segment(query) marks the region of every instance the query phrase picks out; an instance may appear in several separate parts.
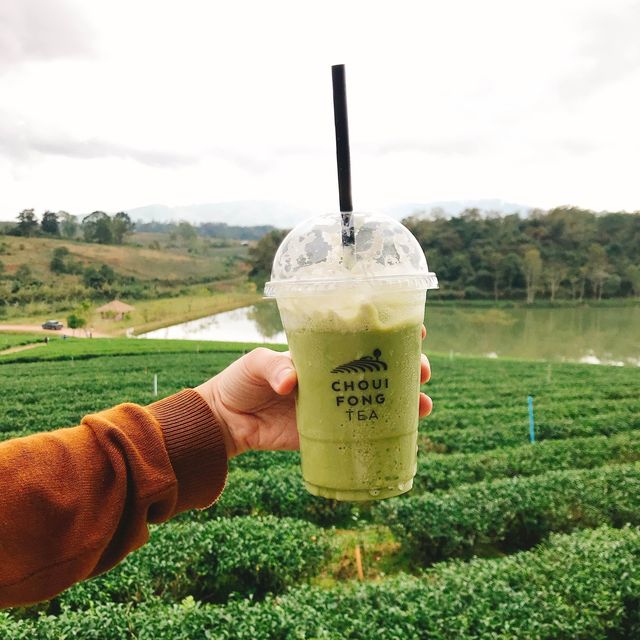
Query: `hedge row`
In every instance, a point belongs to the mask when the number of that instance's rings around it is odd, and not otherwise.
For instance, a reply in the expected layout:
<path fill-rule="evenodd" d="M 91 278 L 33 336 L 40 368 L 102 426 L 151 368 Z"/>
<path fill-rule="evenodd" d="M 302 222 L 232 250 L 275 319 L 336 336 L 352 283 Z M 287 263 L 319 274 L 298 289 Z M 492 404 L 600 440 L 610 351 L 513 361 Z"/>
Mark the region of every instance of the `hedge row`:
<path fill-rule="evenodd" d="M 393 499 L 376 506 L 374 513 L 376 520 L 389 526 L 403 543 L 421 562 L 432 562 L 455 556 L 469 556 L 478 550 L 478 545 L 493 545 L 505 550 L 523 549 L 533 545 L 552 532 L 564 532 L 579 528 L 591 528 L 604 524 L 619 527 L 626 523 L 640 524 L 640 463 L 582 471 L 558 471 L 527 478 L 517 478 L 465 485 L 446 493 L 428 494 Z"/>
<path fill-rule="evenodd" d="M 437 430 L 489 427 L 496 423 L 515 423 L 522 420 L 526 422 L 528 410 L 526 393 L 513 398 L 496 397 L 486 398 L 476 390 L 467 390 L 467 402 L 462 403 L 457 399 L 454 405 L 449 394 L 456 392 L 447 388 L 447 397 L 441 399 L 426 422 L 427 428 L 431 427 Z M 544 391 L 540 399 L 535 399 L 535 415 L 539 422 L 551 425 L 566 420 L 580 420 L 596 418 L 604 413 L 614 413 L 627 414 L 637 411 L 637 386 L 628 383 L 617 398 L 594 398 L 585 392 L 585 386 L 561 389 L 556 397 Z M 571 397 L 577 389 L 580 397 Z M 430 392 L 428 384 L 424 390 Z M 513 397 L 514 391 L 512 387 L 510 392 Z"/>
<path fill-rule="evenodd" d="M 109 572 L 76 585 L 58 597 L 62 608 L 83 609 L 100 602 L 140 602 L 156 596 L 165 601 L 176 602 L 191 594 L 201 601 L 224 602 L 231 592 L 260 599 L 268 592 L 277 593 L 307 577 L 317 574 L 328 557 L 328 542 L 322 531 L 308 523 L 293 519 L 269 517 L 220 519 L 202 523 L 173 522 L 154 527 L 150 541 Z"/>
<path fill-rule="evenodd" d="M 493 425 L 460 429 L 435 429 L 426 422 L 419 441 L 423 449 L 451 453 L 470 453 L 490 450 L 498 448 L 519 446 L 527 443 L 529 439 L 528 417 L 524 416 L 519 423 Z M 567 419 L 550 422 L 536 422 L 536 440 L 554 440 L 601 435 L 610 435 L 640 429 L 640 414 L 636 407 L 635 411 L 606 413 L 588 418 L 576 420 Z"/>
<path fill-rule="evenodd" d="M 67 611 L 58 616 L 43 616 L 36 620 L 13 620 L 8 613 L 0 613 L 0 636 L 17 640 L 59 640 L 65 638 L 105 640 L 189 640 L 196 638 L 247 640 L 281 640 L 299 638 L 370 640 L 404 640 L 408 638 L 438 640 L 538 638 L 605 640 L 640 636 L 640 531 L 627 528 L 617 531 L 603 528 L 567 536 L 554 536 L 538 549 L 497 560 L 475 560 L 467 564 L 447 563 L 430 570 L 421 579 L 402 575 L 378 584 L 350 585 L 330 590 L 315 588 L 299 588 L 257 604 L 247 600 L 235 600 L 224 606 L 202 605 L 189 598 L 180 604 L 164 605 L 158 601 L 137 607 L 121 604 L 97 605 L 80 612 Z"/>
<path fill-rule="evenodd" d="M 640 460 L 640 432 L 629 432 L 610 437 L 600 436 L 562 440 L 549 440 L 501 450 L 471 454 L 430 454 L 419 456 L 417 473 L 414 483 L 414 494 L 437 490 L 446 490 L 465 483 L 473 483 L 500 478 L 519 476 L 531 476 L 554 470 L 569 469 L 586 469 L 614 463 L 628 463 Z"/>
<path fill-rule="evenodd" d="M 233 458 L 229 462 L 229 467 L 232 471 L 236 469 L 251 470 L 264 470 L 276 467 L 291 466 L 300 464 L 300 455 L 298 451 L 249 451 Z"/>
<path fill-rule="evenodd" d="M 447 455 L 429 454 L 420 456 L 413 494 L 442 489 L 450 489 L 464 483 L 474 483 L 493 479 L 516 476 L 531 476 L 558 469 L 591 468 L 613 463 L 626 463 L 640 460 L 640 432 L 629 432 L 610 438 L 605 436 L 541 442 L 508 449 L 474 454 L 453 454 Z M 293 452 L 252 452 L 238 457 L 235 470 L 231 471 L 226 489 L 218 503 L 207 512 L 202 512 L 195 516 L 204 519 L 210 517 L 261 514 L 287 515 L 325 525 L 347 523 L 355 513 L 353 505 L 327 500 L 310 495 L 303 487 L 300 469 L 297 463 L 298 454 Z M 367 511 L 367 505 L 359 505 L 358 512 L 364 515 Z M 248 455 L 247 468 L 237 466 Z"/>
<path fill-rule="evenodd" d="M 304 487 L 299 465 L 268 468 L 262 470 L 237 470 L 230 473 L 226 487 L 219 501 L 209 510 L 184 514 L 183 518 L 196 518 L 201 520 L 216 516 L 230 517 L 242 515 L 256 515 L 269 514 L 297 518 L 325 525 L 343 524 L 349 521 L 353 512 L 353 504 L 316 497 L 308 493 Z"/>

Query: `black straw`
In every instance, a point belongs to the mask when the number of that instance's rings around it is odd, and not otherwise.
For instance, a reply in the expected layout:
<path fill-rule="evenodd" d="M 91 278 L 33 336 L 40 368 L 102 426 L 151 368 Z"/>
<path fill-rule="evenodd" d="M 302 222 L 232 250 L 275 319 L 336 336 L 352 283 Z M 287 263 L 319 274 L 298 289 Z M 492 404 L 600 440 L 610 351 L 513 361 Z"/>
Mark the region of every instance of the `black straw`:
<path fill-rule="evenodd" d="M 353 211 L 351 192 L 351 178 L 349 138 L 346 94 L 345 65 L 332 65 L 332 72 L 335 132 L 336 136 L 336 150 L 338 174 L 340 209 L 342 213 L 342 243 L 346 246 L 355 244 L 355 237 L 352 216 L 348 215 Z"/>

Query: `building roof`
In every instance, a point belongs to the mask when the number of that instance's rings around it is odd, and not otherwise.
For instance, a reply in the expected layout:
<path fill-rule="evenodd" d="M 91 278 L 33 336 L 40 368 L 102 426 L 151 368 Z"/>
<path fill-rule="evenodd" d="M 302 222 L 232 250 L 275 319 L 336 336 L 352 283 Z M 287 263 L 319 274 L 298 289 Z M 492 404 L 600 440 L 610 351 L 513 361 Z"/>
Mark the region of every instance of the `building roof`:
<path fill-rule="evenodd" d="M 98 308 L 96 311 L 101 313 L 105 312 L 126 313 L 133 311 L 134 307 L 122 302 L 118 300 L 114 300 Z"/>

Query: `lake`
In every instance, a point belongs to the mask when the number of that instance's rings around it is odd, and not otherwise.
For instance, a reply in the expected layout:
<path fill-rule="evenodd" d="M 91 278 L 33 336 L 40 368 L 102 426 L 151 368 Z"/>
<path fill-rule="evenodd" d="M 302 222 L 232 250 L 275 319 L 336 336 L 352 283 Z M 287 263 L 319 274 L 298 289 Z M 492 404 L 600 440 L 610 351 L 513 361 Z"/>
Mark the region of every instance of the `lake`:
<path fill-rule="evenodd" d="M 476 354 L 494 358 L 507 357 L 617 365 L 640 366 L 640 307 L 558 308 L 510 309 L 431 306 L 427 303 L 425 322 L 429 331 L 424 351 L 448 354 Z M 183 323 L 144 334 L 139 337 L 269 343 L 286 343 L 276 305 L 270 300 L 260 304 Z"/>

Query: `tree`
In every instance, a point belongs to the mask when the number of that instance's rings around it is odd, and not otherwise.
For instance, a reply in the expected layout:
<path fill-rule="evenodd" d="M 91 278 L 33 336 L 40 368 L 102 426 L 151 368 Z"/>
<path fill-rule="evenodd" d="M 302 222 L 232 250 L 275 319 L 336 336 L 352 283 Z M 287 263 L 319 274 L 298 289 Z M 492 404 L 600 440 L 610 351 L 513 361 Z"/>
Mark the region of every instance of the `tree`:
<path fill-rule="evenodd" d="M 516 252 L 510 252 L 503 257 L 500 264 L 500 273 L 502 281 L 505 287 L 505 292 L 509 295 L 513 295 L 512 292 L 514 286 L 518 283 L 522 283 L 523 269 L 523 265 L 521 257 Z"/>
<path fill-rule="evenodd" d="M 43 215 L 41 223 L 41 230 L 45 233 L 52 235 L 59 235 L 60 231 L 59 222 L 57 214 L 51 211 L 46 211 Z"/>
<path fill-rule="evenodd" d="M 126 235 L 130 234 L 134 231 L 135 225 L 131 220 L 128 214 L 123 211 L 116 213 L 111 222 L 113 239 L 116 244 L 122 244 Z"/>
<path fill-rule="evenodd" d="M 188 246 L 192 244 L 197 238 L 197 231 L 189 222 L 185 221 L 180 221 L 177 227 L 176 232 L 177 236 L 184 244 Z"/>
<path fill-rule="evenodd" d="M 75 217 L 68 213 L 64 211 L 59 211 L 57 215 L 60 223 L 60 227 L 61 233 L 65 238 L 72 239 L 76 237 L 78 230 L 78 223 Z"/>
<path fill-rule="evenodd" d="M 33 209 L 25 209 L 18 214 L 18 223 L 16 227 L 16 234 L 21 236 L 30 237 L 36 234 L 38 227 L 38 222 Z"/>
<path fill-rule="evenodd" d="M 557 292 L 563 280 L 566 278 L 568 270 L 566 266 L 558 261 L 547 263 L 544 270 L 544 277 L 550 291 L 550 300 L 554 301 Z"/>
<path fill-rule="evenodd" d="M 111 224 L 111 220 L 107 217 L 99 219 L 96 221 L 94 233 L 94 240 L 101 244 L 111 244 L 113 241 L 113 233 Z"/>
<path fill-rule="evenodd" d="M 113 269 L 104 263 L 98 270 L 93 266 L 86 268 L 83 274 L 83 281 L 86 287 L 96 290 L 101 290 L 115 281 L 115 273 Z"/>
<path fill-rule="evenodd" d="M 530 248 L 525 251 L 523 262 L 525 274 L 527 294 L 527 303 L 530 304 L 534 302 L 535 296 L 537 290 L 540 277 L 542 270 L 542 261 L 539 250 L 536 248 Z"/>
<path fill-rule="evenodd" d="M 71 313 L 67 318 L 67 323 L 68 327 L 75 331 L 75 329 L 81 328 L 85 326 L 87 322 L 85 318 L 81 316 L 76 313 Z"/>
<path fill-rule="evenodd" d="M 588 277 L 592 285 L 592 293 L 594 298 L 601 300 L 603 291 L 603 286 L 605 282 L 610 276 L 610 272 L 608 260 L 606 252 L 601 245 L 593 243 L 589 246 L 588 263 Z"/>
<path fill-rule="evenodd" d="M 113 233 L 111 223 L 111 219 L 105 212 L 99 211 L 95 211 L 83 219 L 82 224 L 83 233 L 85 241 L 90 242 L 97 242 L 103 244 L 110 244 L 113 240 Z"/>
<path fill-rule="evenodd" d="M 249 260 L 252 266 L 248 276 L 261 281 L 266 280 L 270 275 L 274 257 L 276 252 L 282 241 L 288 232 L 280 230 L 273 230 L 260 239 L 255 246 L 249 249 Z"/>
<path fill-rule="evenodd" d="M 625 277 L 630 284 L 631 290 L 635 296 L 640 296 L 640 266 L 636 265 L 628 265 L 624 273 Z"/>
<path fill-rule="evenodd" d="M 69 255 L 69 251 L 66 247 L 62 246 L 63 247 L 58 247 L 54 250 L 52 259 L 50 263 L 50 270 L 54 273 L 62 274 L 66 272 L 67 270 L 65 262 L 65 258 Z"/>
<path fill-rule="evenodd" d="M 502 277 L 502 272 L 501 268 L 503 257 L 498 251 L 491 251 L 486 258 L 492 275 L 492 279 L 494 300 L 497 301 L 499 296 L 499 284 Z"/>

